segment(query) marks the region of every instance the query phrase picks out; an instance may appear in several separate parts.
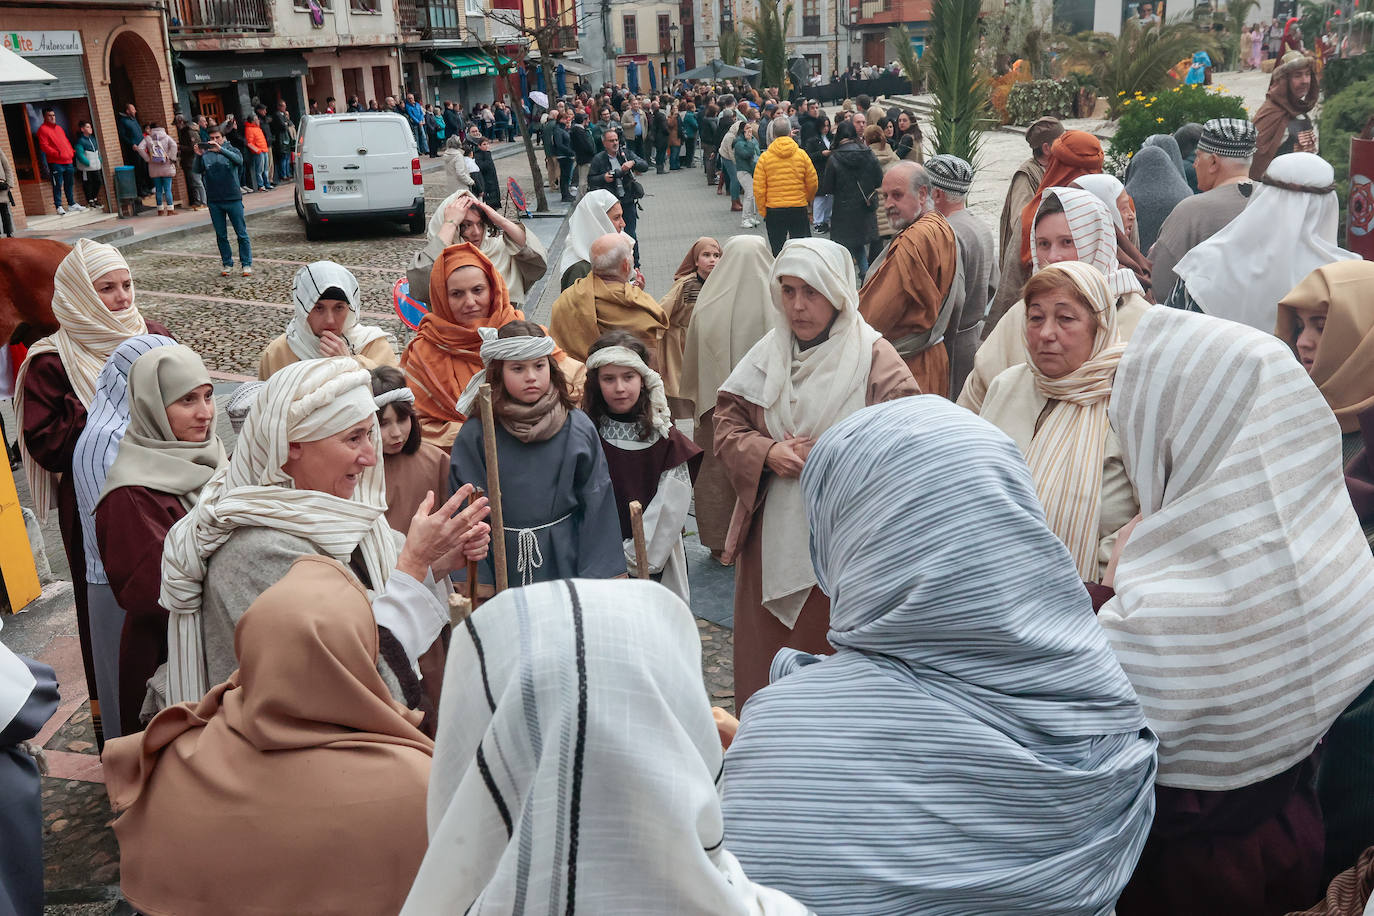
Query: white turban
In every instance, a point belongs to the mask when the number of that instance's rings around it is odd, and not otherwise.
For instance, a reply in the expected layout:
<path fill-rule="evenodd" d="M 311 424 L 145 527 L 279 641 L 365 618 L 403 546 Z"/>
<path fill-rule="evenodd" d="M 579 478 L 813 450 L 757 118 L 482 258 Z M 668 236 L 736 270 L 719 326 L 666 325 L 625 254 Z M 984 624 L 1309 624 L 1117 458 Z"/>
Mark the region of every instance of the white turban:
<path fill-rule="evenodd" d="M 330 289 L 336 289 L 343 293 L 350 311 L 340 334 L 356 354 L 373 341 L 386 336 L 382 328 L 359 325 L 361 298 L 359 283 L 352 273 L 337 263 L 330 261 L 317 261 L 301 267 L 297 272 L 293 282 L 294 313 L 285 334 L 288 345 L 298 359 L 305 360 L 323 358 L 318 337 L 309 326 L 308 316 L 318 302 Z"/>

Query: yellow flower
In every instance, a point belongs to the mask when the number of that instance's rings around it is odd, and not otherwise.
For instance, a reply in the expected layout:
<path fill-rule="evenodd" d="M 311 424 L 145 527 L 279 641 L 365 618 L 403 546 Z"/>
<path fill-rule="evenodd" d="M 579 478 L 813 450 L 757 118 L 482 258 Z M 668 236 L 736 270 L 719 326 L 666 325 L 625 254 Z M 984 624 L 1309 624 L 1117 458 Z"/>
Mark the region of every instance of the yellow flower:
<path fill-rule="evenodd" d="M 1148 109 L 1148 108 L 1152 107 L 1150 103 L 1146 103 L 1146 104 L 1144 107 Z"/>
<path fill-rule="evenodd" d="M 1161 117 L 1159 117 L 1155 119 L 1157 123 L 1163 123 L 1165 119 Z"/>
<path fill-rule="evenodd" d="M 1118 97 L 1123 96 L 1126 94 L 1124 90 L 1118 92 Z"/>

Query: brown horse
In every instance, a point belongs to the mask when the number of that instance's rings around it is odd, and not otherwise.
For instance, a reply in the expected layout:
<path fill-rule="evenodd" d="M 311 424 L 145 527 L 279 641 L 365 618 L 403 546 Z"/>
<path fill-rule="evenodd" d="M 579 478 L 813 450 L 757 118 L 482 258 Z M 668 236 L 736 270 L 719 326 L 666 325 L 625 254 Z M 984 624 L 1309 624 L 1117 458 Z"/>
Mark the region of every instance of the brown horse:
<path fill-rule="evenodd" d="M 0 240 L 0 343 L 21 343 L 29 345 L 57 331 L 59 326 L 51 308 L 56 268 L 72 249 L 68 244 L 46 239 L 12 238 Z"/>

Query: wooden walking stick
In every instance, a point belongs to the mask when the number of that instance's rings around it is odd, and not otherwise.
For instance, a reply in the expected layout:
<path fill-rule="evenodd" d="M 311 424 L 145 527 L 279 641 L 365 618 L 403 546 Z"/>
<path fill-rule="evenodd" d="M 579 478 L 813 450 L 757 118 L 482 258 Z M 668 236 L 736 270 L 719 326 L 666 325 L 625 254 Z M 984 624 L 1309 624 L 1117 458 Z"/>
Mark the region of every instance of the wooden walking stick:
<path fill-rule="evenodd" d="M 631 522 L 636 559 L 636 574 L 638 578 L 649 579 L 650 575 L 645 536 L 643 527 L 642 506 L 638 500 L 629 502 L 629 511 Z"/>
<path fill-rule="evenodd" d="M 479 561 L 468 559 L 466 572 L 468 587 L 469 613 L 476 610 L 478 605 L 478 569 Z M 474 487 L 466 503 L 469 508 L 480 498 L 484 495 L 484 491 L 479 487 Z"/>
<path fill-rule="evenodd" d="M 489 497 L 494 576 L 494 590 L 498 594 L 508 587 L 507 563 L 496 439 L 490 383 L 483 383 L 479 390 L 480 414 L 483 432 L 484 453 L 487 476 L 487 492 Z"/>

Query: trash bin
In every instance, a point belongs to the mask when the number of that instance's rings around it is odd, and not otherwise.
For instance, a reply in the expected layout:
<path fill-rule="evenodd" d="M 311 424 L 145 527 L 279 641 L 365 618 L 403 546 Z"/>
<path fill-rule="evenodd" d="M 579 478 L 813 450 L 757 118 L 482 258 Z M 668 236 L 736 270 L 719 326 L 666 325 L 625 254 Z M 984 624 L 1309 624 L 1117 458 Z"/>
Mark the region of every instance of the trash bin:
<path fill-rule="evenodd" d="M 135 171 L 134 166 L 119 166 L 114 169 L 117 198 L 122 201 L 138 199 Z"/>

